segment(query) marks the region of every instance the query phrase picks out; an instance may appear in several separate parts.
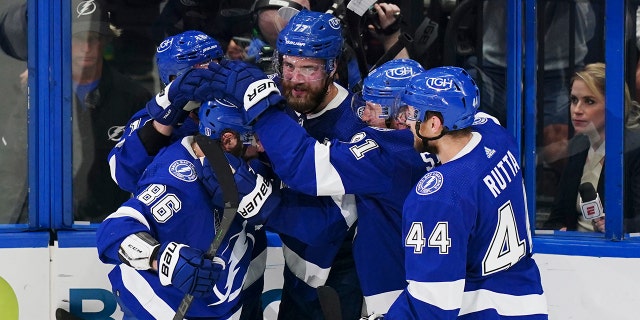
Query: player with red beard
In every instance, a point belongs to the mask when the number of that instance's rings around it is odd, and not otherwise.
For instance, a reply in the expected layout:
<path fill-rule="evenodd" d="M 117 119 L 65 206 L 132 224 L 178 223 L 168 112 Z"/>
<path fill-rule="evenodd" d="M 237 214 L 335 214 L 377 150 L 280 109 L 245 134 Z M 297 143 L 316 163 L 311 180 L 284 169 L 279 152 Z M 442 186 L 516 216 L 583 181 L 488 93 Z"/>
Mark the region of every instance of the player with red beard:
<path fill-rule="evenodd" d="M 351 110 L 352 96 L 348 90 L 335 82 L 338 58 L 342 51 L 342 27 L 339 19 L 330 14 L 303 10 L 291 19 L 280 33 L 276 45 L 275 69 L 280 77 L 282 93 L 286 99 L 287 111 L 312 137 L 321 142 L 337 139 L 347 141 L 365 125 Z M 337 228 L 342 232 L 331 233 L 336 237 L 322 239 L 321 244 L 310 236 L 315 232 L 302 233 L 291 229 L 325 228 L 317 225 L 310 226 L 302 213 L 297 223 L 306 227 L 293 228 L 291 217 L 279 220 L 271 218 L 266 227 L 278 230 L 282 239 L 286 262 L 282 297 L 278 319 L 323 319 L 315 288 L 322 285 L 328 285 L 335 288 L 341 298 L 343 319 L 358 319 L 362 305 L 362 294 L 357 277 L 352 252 L 352 245 L 357 215 L 354 195 L 320 197 L 328 216 L 333 217 L 335 223 L 324 227 Z M 286 205 L 301 207 L 299 212 L 304 212 L 309 205 L 308 196 L 300 194 L 299 201 L 286 201 Z"/>

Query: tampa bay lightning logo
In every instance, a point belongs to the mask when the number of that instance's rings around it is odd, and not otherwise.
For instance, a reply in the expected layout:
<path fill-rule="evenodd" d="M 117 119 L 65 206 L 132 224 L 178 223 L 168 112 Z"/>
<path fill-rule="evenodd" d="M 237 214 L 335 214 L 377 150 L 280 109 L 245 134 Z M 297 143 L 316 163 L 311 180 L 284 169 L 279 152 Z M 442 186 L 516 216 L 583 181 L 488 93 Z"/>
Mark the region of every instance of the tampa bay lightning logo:
<path fill-rule="evenodd" d="M 194 165 L 190 162 L 186 160 L 176 160 L 170 165 L 169 170 L 170 174 L 180 180 L 187 182 L 192 182 L 196 180 L 197 176 L 196 171 Z"/>
<path fill-rule="evenodd" d="M 473 124 L 471 125 L 480 125 L 485 123 L 489 120 L 487 118 L 483 117 L 477 117 L 476 119 L 475 117 Z"/>
<path fill-rule="evenodd" d="M 78 17 L 85 15 L 90 15 L 95 12 L 97 8 L 96 5 L 93 0 L 88 0 L 90 1 L 83 1 L 79 2 L 76 8 L 76 13 L 78 14 L 77 18 Z"/>
<path fill-rule="evenodd" d="M 438 191 L 442 186 L 443 182 L 443 178 L 442 174 L 438 171 L 433 171 L 435 172 L 430 172 L 425 175 L 418 183 L 416 187 L 416 192 L 421 195 L 427 195 L 432 194 Z"/>
<path fill-rule="evenodd" d="M 122 138 L 124 131 L 125 126 L 113 126 L 108 129 L 107 137 L 109 141 L 118 141 Z"/>

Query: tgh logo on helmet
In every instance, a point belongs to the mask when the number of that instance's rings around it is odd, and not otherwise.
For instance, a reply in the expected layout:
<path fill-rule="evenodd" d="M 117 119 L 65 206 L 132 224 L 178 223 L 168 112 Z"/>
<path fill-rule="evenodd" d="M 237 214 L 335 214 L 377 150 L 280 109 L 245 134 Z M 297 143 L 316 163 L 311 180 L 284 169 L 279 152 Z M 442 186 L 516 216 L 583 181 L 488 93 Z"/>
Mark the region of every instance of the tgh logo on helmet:
<path fill-rule="evenodd" d="M 163 41 L 161 43 L 157 48 L 157 52 L 163 52 L 168 49 L 172 46 L 173 38 L 173 37 L 166 39 Z"/>
<path fill-rule="evenodd" d="M 403 66 L 401 67 L 390 69 L 385 71 L 385 76 L 391 79 L 399 79 L 397 80 L 405 79 L 409 78 L 414 75 L 413 68 L 407 66 Z"/>
<path fill-rule="evenodd" d="M 329 25 L 334 29 L 339 29 L 341 27 L 339 18 L 334 17 L 329 20 Z"/>
<path fill-rule="evenodd" d="M 437 77 L 439 78 L 427 78 L 426 81 L 426 86 L 431 89 L 440 91 L 453 89 L 454 85 L 452 79 L 443 78 Z"/>

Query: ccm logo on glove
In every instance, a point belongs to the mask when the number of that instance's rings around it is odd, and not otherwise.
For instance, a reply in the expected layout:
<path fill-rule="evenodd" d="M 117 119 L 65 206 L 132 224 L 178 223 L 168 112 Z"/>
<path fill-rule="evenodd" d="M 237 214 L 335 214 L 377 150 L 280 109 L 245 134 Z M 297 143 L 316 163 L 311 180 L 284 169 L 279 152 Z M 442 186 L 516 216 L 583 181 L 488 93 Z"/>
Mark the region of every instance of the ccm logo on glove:
<path fill-rule="evenodd" d="M 276 84 L 273 80 L 269 79 L 261 79 L 250 84 L 245 93 L 244 100 L 244 105 L 245 111 L 252 107 L 258 102 L 267 97 L 273 93 L 281 94 Z"/>
<path fill-rule="evenodd" d="M 256 181 L 256 187 L 248 194 L 241 199 L 239 206 L 238 213 L 244 218 L 249 218 L 255 216 L 259 212 L 263 205 L 272 193 L 272 183 L 268 180 L 258 174 Z"/>

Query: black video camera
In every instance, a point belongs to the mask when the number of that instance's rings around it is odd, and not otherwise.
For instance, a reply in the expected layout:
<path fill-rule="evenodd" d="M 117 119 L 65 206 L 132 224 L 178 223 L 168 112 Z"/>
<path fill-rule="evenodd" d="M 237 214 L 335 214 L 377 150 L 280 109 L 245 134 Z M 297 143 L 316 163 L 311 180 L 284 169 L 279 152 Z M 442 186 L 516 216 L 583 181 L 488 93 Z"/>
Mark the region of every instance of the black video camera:
<path fill-rule="evenodd" d="M 372 6 L 367 9 L 363 15 L 363 17 L 365 25 L 373 25 L 376 30 L 380 30 L 382 29 L 377 11 L 375 10 L 374 6 Z"/>

